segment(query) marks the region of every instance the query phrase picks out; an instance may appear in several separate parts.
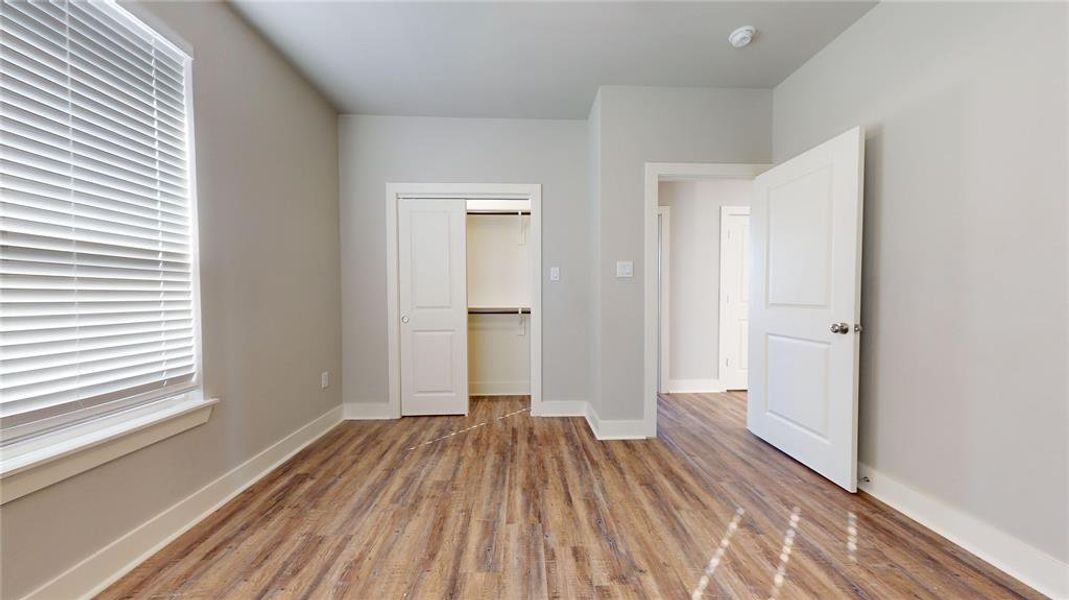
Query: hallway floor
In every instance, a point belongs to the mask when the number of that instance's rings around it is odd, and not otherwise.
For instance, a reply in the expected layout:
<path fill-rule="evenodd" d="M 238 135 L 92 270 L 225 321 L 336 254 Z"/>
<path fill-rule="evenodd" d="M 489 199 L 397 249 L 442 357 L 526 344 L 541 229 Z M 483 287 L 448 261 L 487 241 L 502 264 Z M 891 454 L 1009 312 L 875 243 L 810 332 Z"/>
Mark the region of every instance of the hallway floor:
<path fill-rule="evenodd" d="M 673 394 L 661 398 L 658 440 L 597 442 L 582 418 L 533 418 L 527 413 L 527 397 L 475 398 L 468 417 L 429 417 L 342 423 L 107 589 L 99 598 L 506 598 L 923 598 L 1039 598 L 1043 597 L 869 496 L 844 492 L 745 431 L 745 394 Z"/>

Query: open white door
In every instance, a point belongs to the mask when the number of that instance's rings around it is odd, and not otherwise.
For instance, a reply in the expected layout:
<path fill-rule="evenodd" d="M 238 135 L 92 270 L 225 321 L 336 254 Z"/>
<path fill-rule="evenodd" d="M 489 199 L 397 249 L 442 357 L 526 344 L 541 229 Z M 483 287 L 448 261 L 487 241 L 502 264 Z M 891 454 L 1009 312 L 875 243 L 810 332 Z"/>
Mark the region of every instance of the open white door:
<path fill-rule="evenodd" d="M 850 492 L 856 491 L 857 403 L 864 131 L 857 127 L 756 177 L 751 215 L 752 256 L 749 361 L 749 388 L 747 422 L 749 430 Z"/>
<path fill-rule="evenodd" d="M 400 319 L 401 415 L 468 414 L 466 250 L 466 204 L 464 200 L 447 200 L 401 199 L 398 208 L 398 276 Z"/>

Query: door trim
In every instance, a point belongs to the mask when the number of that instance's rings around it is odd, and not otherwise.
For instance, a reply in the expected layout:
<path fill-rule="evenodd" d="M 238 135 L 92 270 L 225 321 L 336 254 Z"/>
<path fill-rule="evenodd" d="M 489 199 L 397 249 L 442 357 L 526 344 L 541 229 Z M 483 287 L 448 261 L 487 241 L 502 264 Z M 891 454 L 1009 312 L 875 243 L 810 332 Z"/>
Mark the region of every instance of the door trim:
<path fill-rule="evenodd" d="M 670 337 L 670 302 L 671 296 L 670 291 L 671 279 L 670 275 L 671 215 L 670 207 L 657 205 L 657 213 L 660 223 L 660 229 L 658 241 L 660 254 L 658 263 L 660 288 L 659 303 L 659 330 L 660 334 L 659 343 L 660 385 L 657 393 L 668 393 L 670 389 Z"/>
<path fill-rule="evenodd" d="M 657 261 L 657 230 L 658 184 L 662 181 L 687 181 L 721 179 L 752 179 L 772 166 L 768 164 L 720 163 L 680 163 L 646 162 L 645 167 L 644 219 L 644 265 L 654 265 Z M 646 437 L 653 438 L 657 436 L 657 319 L 658 305 L 657 278 L 645 276 L 643 280 L 643 389 L 643 432 Z"/>
<path fill-rule="evenodd" d="M 542 400 L 542 241 L 541 184 L 476 184 L 454 183 L 387 183 L 385 203 L 387 296 L 388 393 L 387 414 L 394 419 L 401 417 L 400 368 L 400 348 L 398 236 L 398 203 L 401 198 L 474 200 L 481 199 L 529 200 L 531 213 L 529 239 L 532 266 L 530 330 L 531 334 L 530 373 L 531 413 L 538 416 L 541 412 Z"/>
<path fill-rule="evenodd" d="M 724 249 L 726 218 L 730 216 L 750 216 L 750 206 L 722 206 L 720 212 L 720 223 L 721 249 L 720 254 L 718 292 L 719 299 L 718 306 L 718 359 L 719 363 L 717 371 L 719 380 L 725 389 L 738 389 L 728 386 L 728 379 L 724 374 L 723 360 L 730 341 L 726 339 L 727 328 L 723 327 L 725 270 L 726 257 Z M 745 266 L 745 257 L 740 258 Z"/>

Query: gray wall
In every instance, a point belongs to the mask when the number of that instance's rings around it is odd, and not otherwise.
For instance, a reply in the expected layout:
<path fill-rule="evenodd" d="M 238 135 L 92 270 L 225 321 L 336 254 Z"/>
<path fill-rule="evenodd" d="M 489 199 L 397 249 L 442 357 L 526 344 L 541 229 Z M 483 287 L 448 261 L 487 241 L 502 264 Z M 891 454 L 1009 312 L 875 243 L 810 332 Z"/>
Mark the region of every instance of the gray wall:
<path fill-rule="evenodd" d="M 320 391 L 319 372 L 340 370 L 340 324 L 337 204 L 336 117 L 333 108 L 225 5 L 216 3 L 153 3 L 147 8 L 193 47 L 203 322 L 205 392 L 222 399 L 208 423 L 2 506 L 0 597 L 17 599 L 340 403 L 340 385 Z"/>
<path fill-rule="evenodd" d="M 599 90 L 600 164 L 593 167 L 598 170 L 597 209 L 595 227 L 599 246 L 594 275 L 599 282 L 597 335 L 601 350 L 595 354 L 594 389 L 598 391 L 593 403 L 600 419 L 636 420 L 643 417 L 643 278 L 647 272 L 644 263 L 644 171 L 646 162 L 695 162 L 768 163 L 771 157 L 771 119 L 772 99 L 771 90 L 630 87 L 608 86 Z M 615 262 L 621 260 L 634 260 L 634 278 L 615 279 Z"/>
<path fill-rule="evenodd" d="M 1067 298 L 1066 6 L 1062 4 L 912 4 L 882 3 L 776 88 L 774 94 L 774 155 L 779 162 L 858 123 L 866 127 L 862 372 L 860 408 L 860 461 L 918 490 L 962 509 L 1063 561 L 1069 559 L 1067 508 Z"/>
<path fill-rule="evenodd" d="M 589 257 L 587 207 L 587 126 L 585 121 L 475 119 L 409 117 L 343 116 L 340 121 L 344 398 L 346 403 L 385 403 L 387 399 L 387 354 L 385 228 L 385 183 L 437 182 L 536 183 L 543 185 L 543 400 L 585 400 L 589 396 L 590 308 L 588 277 Z M 550 266 L 561 266 L 561 282 L 550 282 L 546 275 Z"/>

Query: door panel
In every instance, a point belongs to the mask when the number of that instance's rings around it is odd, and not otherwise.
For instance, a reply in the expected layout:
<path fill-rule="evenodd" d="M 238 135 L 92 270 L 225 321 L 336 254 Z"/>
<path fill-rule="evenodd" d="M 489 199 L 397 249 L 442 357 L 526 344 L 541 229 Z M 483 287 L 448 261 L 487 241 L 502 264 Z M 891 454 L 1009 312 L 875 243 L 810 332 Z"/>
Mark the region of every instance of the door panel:
<path fill-rule="evenodd" d="M 402 199 L 398 206 L 398 272 L 400 316 L 401 392 L 402 415 L 467 414 L 468 404 L 466 264 L 466 209 L 464 200 L 442 200 Z"/>
<path fill-rule="evenodd" d="M 827 420 L 829 405 L 828 375 L 830 344 L 770 334 L 766 339 L 766 374 L 774 373 L 776 377 L 766 377 L 766 411 L 791 426 L 816 437 L 823 441 L 827 441 Z"/>
<path fill-rule="evenodd" d="M 749 341 L 749 386 L 747 424 L 752 432 L 849 491 L 856 491 L 857 405 L 860 299 L 863 131 L 857 127 L 756 177 L 751 211 L 752 265 Z"/>
<path fill-rule="evenodd" d="M 785 305 L 826 307 L 828 303 L 831 260 L 831 228 L 830 165 L 768 189 L 767 197 L 768 249 L 768 301 L 770 305 Z"/>
<path fill-rule="evenodd" d="M 448 308 L 453 300 L 452 280 L 453 276 L 450 251 L 450 237 L 455 234 L 450 225 L 450 213 L 438 210 L 409 210 L 410 234 L 408 242 L 412 246 L 411 257 L 412 309 Z"/>
<path fill-rule="evenodd" d="M 456 387 L 453 378 L 453 362 L 452 349 L 455 343 L 455 331 L 413 331 L 412 336 L 412 361 L 413 365 L 412 390 L 413 395 L 450 393 Z"/>

